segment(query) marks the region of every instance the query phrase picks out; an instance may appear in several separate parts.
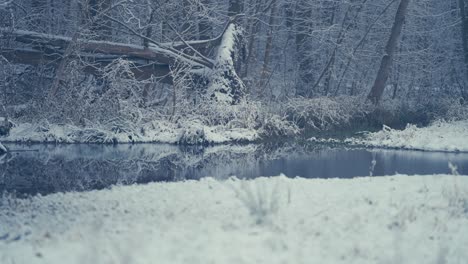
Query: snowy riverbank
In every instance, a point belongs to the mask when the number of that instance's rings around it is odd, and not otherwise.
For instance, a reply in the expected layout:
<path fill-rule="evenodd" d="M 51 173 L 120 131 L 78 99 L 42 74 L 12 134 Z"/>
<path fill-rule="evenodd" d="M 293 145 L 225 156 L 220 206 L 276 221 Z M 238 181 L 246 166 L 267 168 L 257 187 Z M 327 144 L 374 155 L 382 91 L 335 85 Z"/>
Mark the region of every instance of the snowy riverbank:
<path fill-rule="evenodd" d="M 362 138 L 354 138 L 345 140 L 345 143 L 363 145 L 373 147 L 383 147 L 407 149 L 417 150 L 438 151 L 444 151 L 455 152 L 457 151 L 468 152 L 468 120 L 461 121 L 445 122 L 439 121 L 434 123 L 427 127 L 418 128 L 414 125 L 409 125 L 403 130 L 395 130 L 385 126 L 381 131 L 367 134 Z"/>
<path fill-rule="evenodd" d="M 222 181 L 211 179 L 173 183 L 157 183 L 141 186 L 114 187 L 110 190 L 37 196 L 24 201 L 4 197 L 0 206 L 0 262 L 6 263 L 72 263 L 348 263 L 463 263 L 468 257 L 468 177 L 444 175 L 429 176 L 401 176 L 326 180 L 288 179 L 284 177 L 261 178 L 251 181 L 234 180 Z"/>
<path fill-rule="evenodd" d="M 8 136 L 1 138 L 4 142 L 25 142 L 48 143 L 168 143 L 173 144 L 178 143 L 193 144 L 216 143 L 243 142 L 251 142 L 260 139 L 259 131 L 253 129 L 243 128 L 232 128 L 220 126 L 207 126 L 197 122 L 188 122 L 180 125 L 169 122 L 158 121 L 149 123 L 141 127 L 135 127 L 129 126 L 125 127 L 96 125 L 92 127 L 85 128 L 67 124 L 60 125 L 47 123 L 39 124 L 24 123 L 14 126 L 11 130 Z"/>

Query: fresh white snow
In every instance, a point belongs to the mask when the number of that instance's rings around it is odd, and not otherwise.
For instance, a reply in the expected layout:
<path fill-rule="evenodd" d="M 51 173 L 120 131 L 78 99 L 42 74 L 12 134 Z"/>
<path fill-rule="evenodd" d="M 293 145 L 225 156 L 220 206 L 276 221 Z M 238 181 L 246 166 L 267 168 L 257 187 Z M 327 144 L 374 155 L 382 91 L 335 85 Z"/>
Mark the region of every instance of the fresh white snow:
<path fill-rule="evenodd" d="M 429 126 L 420 128 L 414 125 L 409 125 L 403 130 L 398 130 L 392 129 L 386 126 L 379 132 L 371 133 L 366 134 L 364 138 L 355 138 L 346 140 L 345 143 L 359 144 L 376 147 L 384 147 L 433 151 L 455 151 L 468 152 L 468 120 L 464 120 L 462 121 L 454 121 L 450 122 L 440 121 L 435 122 Z"/>
<path fill-rule="evenodd" d="M 75 263 L 236 263 L 361 263 L 466 263 L 468 256 L 468 177 L 447 175 L 419 176 L 399 176 L 358 178 L 349 180 L 337 179 L 289 179 L 283 176 L 271 178 L 260 178 L 250 181 L 232 179 L 222 182 L 211 178 L 195 181 L 114 187 L 109 190 L 39 196 L 19 201 L 6 195 L 0 201 L 0 263 L 46 263 L 50 264 Z"/>

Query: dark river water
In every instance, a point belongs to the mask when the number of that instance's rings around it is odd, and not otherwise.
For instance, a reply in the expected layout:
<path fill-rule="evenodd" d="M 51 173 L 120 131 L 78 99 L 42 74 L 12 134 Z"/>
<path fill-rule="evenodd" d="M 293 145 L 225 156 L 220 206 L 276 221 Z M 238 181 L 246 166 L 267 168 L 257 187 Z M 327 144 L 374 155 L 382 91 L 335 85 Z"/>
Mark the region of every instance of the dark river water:
<path fill-rule="evenodd" d="M 81 191 L 106 188 L 116 184 L 137 184 L 160 181 L 177 181 L 211 176 L 220 179 L 236 176 L 240 178 L 253 178 L 261 176 L 275 176 L 282 173 L 289 177 L 322 178 L 350 178 L 360 176 L 375 176 L 400 174 L 429 174 L 450 173 L 449 162 L 457 166 L 459 174 L 468 175 L 468 153 L 451 153 L 372 149 L 352 149 L 323 145 L 311 145 L 295 143 L 285 143 L 281 144 L 229 145 L 206 147 L 184 147 L 172 145 L 149 144 L 121 145 L 27 145 L 10 144 L 6 146 L 14 152 L 0 157 L 0 193 L 7 192 L 19 195 L 47 194 L 56 192 Z"/>

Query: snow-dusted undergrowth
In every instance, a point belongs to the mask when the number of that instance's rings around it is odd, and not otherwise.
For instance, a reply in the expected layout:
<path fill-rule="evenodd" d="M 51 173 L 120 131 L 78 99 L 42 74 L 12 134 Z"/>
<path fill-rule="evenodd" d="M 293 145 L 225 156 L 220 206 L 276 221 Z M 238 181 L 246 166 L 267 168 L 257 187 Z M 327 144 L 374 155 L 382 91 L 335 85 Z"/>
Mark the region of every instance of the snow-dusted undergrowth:
<path fill-rule="evenodd" d="M 192 109 L 188 106 L 180 109 L 175 116 L 169 118 L 149 112 L 130 111 L 124 115 L 111 118 L 105 121 L 97 120 L 86 120 L 80 124 L 73 122 L 49 122 L 46 118 L 39 121 L 21 120 L 15 121 L 8 136 L 2 137 L 2 141 L 13 142 L 42 142 L 65 143 L 122 143 L 145 142 L 194 144 L 241 142 L 252 142 L 269 137 L 280 136 L 289 136 L 299 134 L 299 129 L 294 123 L 287 120 L 283 115 L 266 111 L 264 106 L 259 102 L 248 102 L 244 100 L 236 105 L 201 104 L 197 109 Z"/>
<path fill-rule="evenodd" d="M 41 118 L 26 115 L 15 119 L 9 136 L 0 138 L 4 141 L 28 142 L 99 143 L 157 142 L 164 143 L 200 144 L 236 142 L 251 142 L 263 139 L 321 132 L 353 130 L 374 127 L 383 123 L 398 126 L 412 121 L 424 124 L 433 119 L 466 120 L 468 108 L 449 100 L 441 100 L 427 106 L 410 107 L 403 101 L 393 101 L 379 109 L 367 103 L 360 97 L 342 96 L 338 97 L 300 98 L 265 103 L 246 98 L 233 105 L 205 100 L 194 106 L 192 102 L 181 98 L 173 115 L 154 110 L 135 107 L 135 103 L 123 101 L 113 109 L 85 106 L 73 106 L 76 110 L 62 113 L 67 104 L 61 106 L 44 114 Z M 387 129 L 378 133 L 371 133 L 364 139 L 353 139 L 351 143 L 376 146 L 431 150 L 464 151 L 455 137 L 463 137 L 467 134 L 463 127 L 466 121 L 456 121 L 457 126 L 439 122 L 427 129 L 420 130 L 412 125 L 402 132 Z M 433 145 L 428 133 L 438 137 L 439 145 Z M 444 129 L 455 129 L 442 135 Z M 433 129 L 437 124 L 443 126 L 438 129 Z M 428 148 L 424 140 L 431 141 Z M 422 131 L 423 136 L 415 135 Z"/>
<path fill-rule="evenodd" d="M 294 98 L 289 100 L 284 106 L 286 114 L 291 121 L 303 128 L 310 130 L 319 131 L 330 130 L 336 128 L 341 129 L 350 125 L 351 122 L 359 119 L 363 119 L 371 110 L 371 108 L 365 101 L 358 97 L 343 96 L 335 98 L 323 97 L 308 99 L 310 98 Z"/>
<path fill-rule="evenodd" d="M 384 147 L 433 151 L 457 151 L 468 152 L 468 120 L 463 120 L 459 121 L 450 121 L 452 122 L 438 121 L 433 123 L 429 126 L 420 128 L 414 125 L 409 125 L 403 130 L 396 130 L 386 126 L 380 131 L 373 133 L 368 133 L 362 138 L 353 138 L 345 140 L 346 143 L 357 144 L 376 147 Z"/>
<path fill-rule="evenodd" d="M 120 129 L 114 126 L 105 124 L 97 124 L 91 127 L 79 127 L 74 125 L 64 124 L 49 124 L 45 126 L 36 124 L 26 123 L 19 124 L 12 128 L 10 135 L 3 138 L 4 141 L 15 142 L 42 142 L 65 143 L 121 143 L 144 142 L 173 143 L 201 144 L 204 143 L 220 143 L 242 141 L 254 141 L 259 139 L 258 132 L 252 129 L 244 128 L 231 128 L 220 126 L 207 126 L 197 121 L 188 121 L 182 124 L 176 124 L 166 121 L 155 121 L 128 129 Z"/>
<path fill-rule="evenodd" d="M 18 123 L 11 130 L 9 135 L 1 138 L 8 142 L 42 142 L 65 143 L 122 143 L 145 142 L 195 144 L 241 142 L 253 142 L 266 137 L 294 135 L 299 133 L 299 129 L 294 124 L 275 114 L 263 113 L 255 107 L 245 107 L 241 105 L 230 111 L 218 111 L 212 108 L 202 110 L 205 114 L 173 121 L 161 119 L 153 121 L 132 123 L 118 118 L 115 122 L 95 123 L 85 127 L 71 124 L 51 124 L 47 121 L 42 121 L 38 123 Z M 213 119 L 224 120 L 224 122 L 214 122 Z"/>
<path fill-rule="evenodd" d="M 446 175 L 424 176 L 401 176 L 360 178 L 350 180 L 290 179 L 284 177 L 260 178 L 250 181 L 233 179 L 223 182 L 208 178 L 203 180 L 172 183 L 157 183 L 141 186 L 115 187 L 109 190 L 36 196 L 25 200 L 18 200 L 6 195 L 0 201 L 0 263 L 29 263 L 93 263 L 327 263 L 463 263 L 468 257 L 468 177 Z"/>

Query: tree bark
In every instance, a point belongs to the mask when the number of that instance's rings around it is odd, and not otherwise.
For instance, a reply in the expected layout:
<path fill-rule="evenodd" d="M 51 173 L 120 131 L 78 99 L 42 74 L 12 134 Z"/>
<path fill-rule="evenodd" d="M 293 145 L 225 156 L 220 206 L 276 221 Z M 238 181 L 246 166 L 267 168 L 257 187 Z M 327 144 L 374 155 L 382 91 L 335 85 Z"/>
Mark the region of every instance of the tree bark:
<path fill-rule="evenodd" d="M 398 40 L 401 34 L 407 11 L 410 0 L 401 0 L 395 18 L 394 23 L 392 27 L 390 37 L 387 43 L 385 50 L 385 54 L 382 59 L 378 73 L 373 86 L 368 96 L 368 98 L 373 104 L 377 105 L 380 101 L 384 91 L 390 72 L 393 63 L 394 55 L 398 42 Z"/>

